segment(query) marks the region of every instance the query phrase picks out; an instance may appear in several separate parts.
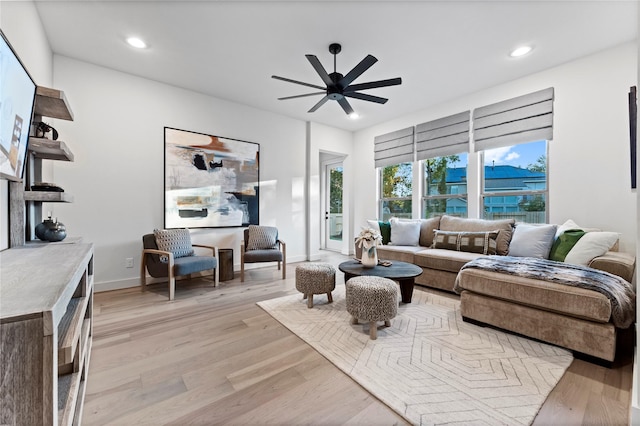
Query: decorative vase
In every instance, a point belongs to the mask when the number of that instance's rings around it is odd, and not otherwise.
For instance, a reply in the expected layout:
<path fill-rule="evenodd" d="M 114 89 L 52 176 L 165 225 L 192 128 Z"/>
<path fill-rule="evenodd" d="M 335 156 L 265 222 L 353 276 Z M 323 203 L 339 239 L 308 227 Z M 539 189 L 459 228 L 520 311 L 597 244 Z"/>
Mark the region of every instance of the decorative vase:
<path fill-rule="evenodd" d="M 368 268 L 372 268 L 377 266 L 378 262 L 376 246 L 374 245 L 368 248 L 363 247 L 362 254 L 361 263 L 363 267 Z"/>
<path fill-rule="evenodd" d="M 65 225 L 55 219 L 52 220 L 50 215 L 46 220 L 39 224 L 35 227 L 35 231 L 36 237 L 43 241 L 56 242 L 64 240 L 67 237 Z"/>

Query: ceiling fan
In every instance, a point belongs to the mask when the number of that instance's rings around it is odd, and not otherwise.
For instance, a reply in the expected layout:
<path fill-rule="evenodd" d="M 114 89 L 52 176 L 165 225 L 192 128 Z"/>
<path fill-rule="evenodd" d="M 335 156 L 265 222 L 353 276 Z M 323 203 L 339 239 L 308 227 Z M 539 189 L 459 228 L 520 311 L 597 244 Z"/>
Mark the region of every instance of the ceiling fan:
<path fill-rule="evenodd" d="M 312 107 L 308 112 L 310 113 L 315 111 L 329 100 L 336 100 L 348 116 L 355 112 L 346 98 L 348 97 L 382 104 L 386 103 L 389 99 L 358 92 L 363 90 L 398 85 L 402 83 L 401 78 L 395 78 L 364 83 L 356 84 L 351 84 L 352 82 L 378 61 L 373 55 L 368 55 L 357 65 L 345 75 L 341 74 L 336 71 L 336 56 L 341 50 L 341 45 L 337 43 L 332 43 L 329 47 L 329 52 L 334 55 L 334 72 L 328 73 L 315 55 L 305 55 L 324 83 L 326 87 L 294 80 L 273 75 L 272 78 L 288 82 L 302 85 L 318 89 L 323 91 L 299 95 L 277 98 L 280 100 L 284 100 L 324 94 L 325 96 Z"/>

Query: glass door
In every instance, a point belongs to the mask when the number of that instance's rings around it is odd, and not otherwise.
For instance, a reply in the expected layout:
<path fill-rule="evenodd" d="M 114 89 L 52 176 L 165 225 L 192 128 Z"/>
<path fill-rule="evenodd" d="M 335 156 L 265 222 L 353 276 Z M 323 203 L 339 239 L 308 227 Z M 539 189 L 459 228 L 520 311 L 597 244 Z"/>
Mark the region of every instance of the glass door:
<path fill-rule="evenodd" d="M 324 214 L 325 220 L 325 247 L 330 250 L 341 251 L 343 238 L 342 232 L 343 228 L 343 164 L 340 160 L 339 162 L 330 163 L 325 165 L 326 186 L 325 197 L 325 210 Z"/>

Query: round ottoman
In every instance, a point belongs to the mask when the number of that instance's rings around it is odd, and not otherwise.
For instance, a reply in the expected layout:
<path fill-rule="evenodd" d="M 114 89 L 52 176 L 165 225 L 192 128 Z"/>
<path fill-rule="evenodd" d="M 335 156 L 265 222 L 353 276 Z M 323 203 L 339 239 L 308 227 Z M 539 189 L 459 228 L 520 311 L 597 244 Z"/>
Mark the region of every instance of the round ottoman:
<path fill-rule="evenodd" d="M 346 308 L 348 312 L 352 317 L 352 324 L 358 324 L 358 319 L 363 320 L 369 323 L 371 340 L 377 339 L 377 321 L 384 321 L 386 326 L 390 326 L 390 320 L 396 316 L 398 307 L 398 293 L 397 284 L 392 280 L 385 278 L 373 276 L 360 276 L 349 279 L 345 284 L 346 290 Z"/>
<path fill-rule="evenodd" d="M 331 292 L 335 289 L 335 276 L 336 272 L 334 267 L 330 264 L 326 263 L 307 263 L 296 266 L 296 289 L 302 293 L 307 301 L 308 308 L 313 308 L 313 294 L 327 294 L 329 304 L 333 301 Z"/>

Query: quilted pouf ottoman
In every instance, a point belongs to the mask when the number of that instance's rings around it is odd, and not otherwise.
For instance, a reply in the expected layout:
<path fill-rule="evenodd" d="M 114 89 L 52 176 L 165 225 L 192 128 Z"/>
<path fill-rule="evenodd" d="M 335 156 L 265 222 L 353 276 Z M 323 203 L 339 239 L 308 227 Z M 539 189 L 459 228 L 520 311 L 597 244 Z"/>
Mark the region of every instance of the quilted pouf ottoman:
<path fill-rule="evenodd" d="M 307 300 L 308 309 L 313 307 L 313 294 L 327 294 L 329 304 L 333 301 L 331 292 L 335 289 L 335 276 L 336 272 L 334 267 L 330 264 L 326 263 L 307 263 L 296 266 L 296 289 L 302 293 Z"/>
<path fill-rule="evenodd" d="M 384 321 L 386 326 L 390 326 L 390 320 L 396 316 L 398 307 L 398 291 L 397 284 L 392 280 L 385 278 L 373 276 L 360 276 L 349 279 L 345 284 L 346 290 L 346 308 L 348 312 L 352 317 L 352 324 L 358 324 L 358 320 L 363 320 L 369 322 L 371 340 L 377 340 L 377 321 Z"/>

